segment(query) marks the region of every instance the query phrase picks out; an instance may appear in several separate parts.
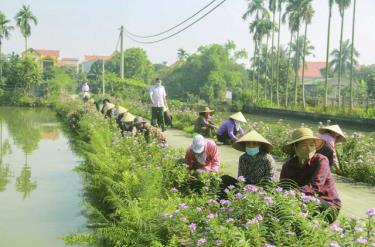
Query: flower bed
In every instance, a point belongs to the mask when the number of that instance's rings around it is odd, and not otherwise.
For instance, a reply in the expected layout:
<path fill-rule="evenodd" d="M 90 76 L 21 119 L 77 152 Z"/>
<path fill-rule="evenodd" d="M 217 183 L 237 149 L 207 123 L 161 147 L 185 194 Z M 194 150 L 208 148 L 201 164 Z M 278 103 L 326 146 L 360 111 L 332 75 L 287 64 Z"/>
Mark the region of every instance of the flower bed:
<path fill-rule="evenodd" d="M 194 193 L 189 184 L 197 179 L 176 161 L 182 154 L 172 149 L 161 149 L 156 145 L 145 143 L 142 137 L 136 138 L 122 138 L 114 122 L 103 118 L 94 108 L 82 109 L 77 102 L 56 105 L 56 109 L 72 131 L 75 148 L 84 156 L 85 160 L 77 169 L 84 181 L 85 212 L 88 217 L 88 225 L 93 229 L 88 233 L 75 233 L 65 238 L 66 244 L 84 244 L 98 246 L 249 246 L 369 246 L 374 243 L 374 232 L 373 228 L 375 209 L 368 210 L 366 218 L 362 220 L 341 218 L 337 225 L 328 226 L 322 219 L 323 215 L 315 214 L 317 206 L 315 198 L 304 196 L 292 190 L 286 191 L 280 188 L 274 183 L 269 183 L 261 187 L 241 184 L 238 188 L 227 188 L 227 199 L 221 201 L 216 198 L 219 182 L 218 175 L 205 174 L 199 178 L 202 188 L 199 193 Z"/>

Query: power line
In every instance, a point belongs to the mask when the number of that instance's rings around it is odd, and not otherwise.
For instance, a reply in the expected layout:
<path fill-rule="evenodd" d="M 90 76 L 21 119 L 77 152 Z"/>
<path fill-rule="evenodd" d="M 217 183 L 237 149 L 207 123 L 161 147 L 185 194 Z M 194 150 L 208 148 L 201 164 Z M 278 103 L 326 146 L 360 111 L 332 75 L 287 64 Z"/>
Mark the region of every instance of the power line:
<path fill-rule="evenodd" d="M 164 38 L 158 40 L 152 41 L 143 41 L 137 40 L 132 37 L 129 35 L 128 34 L 126 30 L 125 32 L 126 36 L 131 40 L 137 43 L 144 44 L 151 44 L 160 42 L 168 39 L 175 36 L 184 31 L 195 24 L 208 15 L 220 6 L 225 2 L 228 0 L 223 0 L 217 5 L 205 14 L 199 18 L 195 21 L 184 28 Z"/>
<path fill-rule="evenodd" d="M 188 18 L 184 20 L 176 25 L 162 32 L 152 35 L 140 35 L 132 33 L 129 31 L 125 29 L 125 31 L 130 35 L 139 38 L 150 38 L 154 37 L 159 36 L 168 32 L 180 26 L 193 18 L 207 8 L 215 2 L 218 0 L 212 0 L 211 2 L 206 5 L 198 11 Z"/>

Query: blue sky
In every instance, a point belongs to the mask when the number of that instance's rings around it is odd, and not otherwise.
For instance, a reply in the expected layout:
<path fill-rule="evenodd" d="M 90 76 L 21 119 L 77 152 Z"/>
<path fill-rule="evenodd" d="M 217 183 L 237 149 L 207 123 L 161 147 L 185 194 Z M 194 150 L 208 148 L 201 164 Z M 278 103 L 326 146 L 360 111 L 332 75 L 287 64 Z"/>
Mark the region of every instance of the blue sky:
<path fill-rule="evenodd" d="M 123 24 L 129 30 L 135 33 L 147 35 L 156 33 L 169 28 L 190 15 L 212 0 L 70 0 L 59 1 L 55 0 L 0 0 L 0 10 L 11 20 L 23 4 L 29 5 L 39 21 L 38 25 L 32 28 L 32 35 L 29 41 L 29 47 L 43 49 L 59 49 L 62 57 L 74 57 L 82 59 L 85 54 L 108 55 L 115 49 L 118 35 L 118 28 Z M 254 48 L 253 42 L 248 30 L 248 22 L 244 22 L 241 17 L 246 9 L 247 1 L 243 0 L 227 0 L 224 4 L 200 22 L 176 37 L 157 44 L 147 45 L 141 45 L 125 38 L 125 48 L 136 47 L 144 48 L 147 52 L 151 61 L 155 63 L 166 61 L 170 64 L 176 60 L 177 49 L 184 48 L 189 53 L 195 52 L 199 46 L 214 43 L 224 44 L 227 40 L 232 40 L 236 43 L 238 48 L 245 49 L 251 54 Z M 360 64 L 375 64 L 375 53 L 373 49 L 375 42 L 375 34 L 372 30 L 372 24 L 375 24 L 375 0 L 357 0 L 357 28 L 355 44 L 360 53 Z M 325 53 L 328 11 L 327 6 L 327 0 L 314 0 L 313 5 L 315 12 L 312 24 L 309 28 L 308 36 L 315 48 L 315 56 L 308 57 L 308 61 L 324 61 Z M 3 42 L 3 50 L 6 54 L 12 51 L 21 52 L 24 46 L 24 42 L 20 32 L 16 29 L 9 40 Z M 333 13 L 331 47 L 336 48 L 339 42 L 340 20 L 336 5 Z M 351 30 L 352 8 L 346 12 L 344 39 L 351 38 Z M 289 37 L 289 33 L 286 26 L 282 26 L 282 43 L 287 44 Z"/>

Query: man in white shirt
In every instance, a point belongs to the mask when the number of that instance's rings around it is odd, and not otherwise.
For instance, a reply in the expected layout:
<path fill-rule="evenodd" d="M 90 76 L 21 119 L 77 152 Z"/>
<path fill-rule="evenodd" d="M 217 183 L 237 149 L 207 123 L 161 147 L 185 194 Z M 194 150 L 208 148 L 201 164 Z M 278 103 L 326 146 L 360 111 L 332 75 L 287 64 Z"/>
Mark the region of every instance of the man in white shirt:
<path fill-rule="evenodd" d="M 167 107 L 166 92 L 164 86 L 161 85 L 162 81 L 158 78 L 156 78 L 155 83 L 155 84 L 150 87 L 150 97 L 152 105 L 152 115 L 151 124 L 154 126 L 158 126 L 164 131 L 166 130 L 165 126 L 164 117 L 164 107 Z"/>
<path fill-rule="evenodd" d="M 90 99 L 89 98 L 89 87 L 86 81 L 84 84 L 85 85 L 83 85 L 81 90 L 82 90 L 83 99 L 86 100 Z"/>

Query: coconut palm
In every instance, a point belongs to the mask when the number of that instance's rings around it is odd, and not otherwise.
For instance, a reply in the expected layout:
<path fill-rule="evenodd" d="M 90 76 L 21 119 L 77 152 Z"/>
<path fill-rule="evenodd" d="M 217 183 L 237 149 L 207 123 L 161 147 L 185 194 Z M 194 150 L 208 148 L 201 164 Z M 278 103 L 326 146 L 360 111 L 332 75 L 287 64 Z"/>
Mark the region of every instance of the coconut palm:
<path fill-rule="evenodd" d="M 342 44 L 341 49 L 341 53 L 340 50 L 336 49 L 331 52 L 331 55 L 333 58 L 330 63 L 330 67 L 335 73 L 340 74 L 344 76 L 347 76 L 352 67 L 351 57 L 352 51 L 352 45 L 351 45 L 349 40 L 347 40 Z M 353 67 L 357 65 L 358 65 L 358 61 L 359 53 L 354 47 L 353 52 Z"/>
<path fill-rule="evenodd" d="M 2 59 L 2 40 L 5 39 L 9 39 L 10 33 L 12 29 L 13 31 L 13 26 L 9 25 L 10 20 L 6 19 L 6 17 L 1 11 L 0 13 L 0 85 L 2 82 L 2 68 L 3 64 Z"/>
<path fill-rule="evenodd" d="M 34 23 L 34 25 L 37 25 L 37 19 L 33 14 L 30 9 L 30 6 L 23 5 L 20 11 L 16 14 L 15 18 L 16 24 L 19 28 L 22 34 L 22 35 L 25 39 L 25 53 L 27 53 L 27 38 L 31 36 L 31 23 Z"/>
<path fill-rule="evenodd" d="M 325 96 L 324 105 L 325 109 L 327 107 L 328 99 L 328 80 L 329 62 L 330 43 L 331 19 L 332 15 L 332 9 L 334 2 L 334 0 L 329 0 L 329 11 L 328 24 L 327 39 L 326 58 L 326 65 L 325 72 L 326 70 L 325 77 Z"/>
<path fill-rule="evenodd" d="M 351 49 L 351 63 L 350 80 L 350 109 L 354 108 L 353 107 L 353 72 L 354 50 L 356 49 Z M 352 47 L 354 47 L 354 42 L 355 26 L 356 8 L 356 0 L 354 0 L 353 9 L 353 13 L 352 30 Z"/>
<path fill-rule="evenodd" d="M 178 51 L 177 55 L 178 59 L 178 61 L 185 61 L 186 59 L 189 55 L 183 48 L 181 48 L 176 51 Z"/>
<path fill-rule="evenodd" d="M 282 4 L 283 4 L 285 0 L 278 0 L 278 2 L 277 6 L 279 14 L 278 21 L 278 32 L 277 51 L 277 58 L 276 65 L 277 69 L 276 90 L 276 98 L 277 104 L 279 107 L 280 102 L 279 95 L 279 91 L 280 65 L 280 55 L 281 57 L 280 50 L 280 42 L 281 26 L 282 8 Z"/>
<path fill-rule="evenodd" d="M 302 8 L 303 6 L 303 19 L 305 23 L 305 30 L 303 47 L 302 62 L 302 83 L 301 81 L 302 87 L 302 96 L 303 106 L 305 109 L 305 96 L 304 77 L 305 63 L 307 39 L 307 29 L 309 24 L 311 24 L 312 16 L 313 18 L 314 11 L 311 4 L 312 2 L 312 0 L 304 0 L 303 3 Z"/>
<path fill-rule="evenodd" d="M 293 70 L 297 73 L 301 70 L 301 66 L 305 66 L 301 63 L 303 57 L 305 56 L 305 57 L 313 54 L 314 46 L 311 45 L 310 41 L 303 36 L 300 36 L 299 38 L 292 43 L 291 47 L 293 56 L 292 58 Z M 302 47 L 303 49 L 300 48 Z"/>
<path fill-rule="evenodd" d="M 277 6 L 277 0 L 269 0 L 269 4 L 268 8 L 272 14 L 272 21 L 273 25 L 272 30 L 272 39 L 271 52 L 272 58 L 275 53 L 274 52 L 274 40 L 276 25 L 274 25 L 275 21 L 276 12 Z M 274 75 L 274 61 L 275 60 L 271 59 L 271 71 L 270 90 L 270 94 L 271 104 L 273 101 L 273 93 Z"/>
<path fill-rule="evenodd" d="M 344 18 L 345 14 L 345 10 L 350 6 L 351 0 L 335 0 L 335 1 L 339 8 L 339 12 L 341 17 L 341 24 L 340 43 L 340 53 L 342 53 L 343 39 Z M 338 99 L 338 106 L 341 107 L 341 73 L 342 69 L 338 69 L 338 85 L 337 89 Z M 343 66 L 342 65 L 342 63 L 340 60 L 339 62 L 339 67 Z M 342 55 L 339 55 L 339 57 L 342 57 Z"/>

